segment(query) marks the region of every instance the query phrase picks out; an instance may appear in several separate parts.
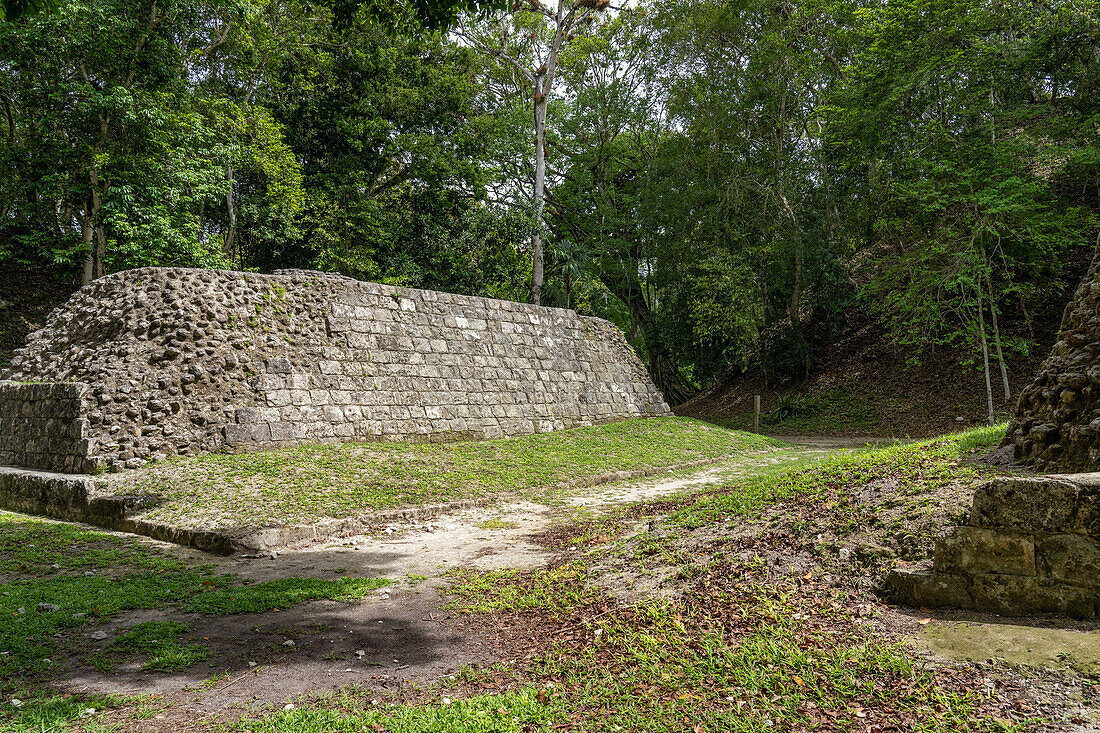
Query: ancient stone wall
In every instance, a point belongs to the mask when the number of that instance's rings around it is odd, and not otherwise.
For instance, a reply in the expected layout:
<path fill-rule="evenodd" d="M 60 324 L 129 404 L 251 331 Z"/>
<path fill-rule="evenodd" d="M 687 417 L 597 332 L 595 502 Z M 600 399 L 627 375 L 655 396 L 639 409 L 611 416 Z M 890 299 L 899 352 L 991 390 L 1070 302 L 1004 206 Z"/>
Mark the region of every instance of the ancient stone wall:
<path fill-rule="evenodd" d="M 1042 471 L 1089 471 L 1100 468 L 1100 258 L 1095 259 L 1064 313 L 1058 340 L 1032 383 L 1020 393 L 1004 442 L 1013 446 L 1018 461 L 1030 464 Z"/>
<path fill-rule="evenodd" d="M 133 467 L 148 459 L 218 450 L 338 440 L 454 440 L 542 432 L 632 417 L 671 414 L 643 367 L 615 325 L 570 311 L 488 299 L 386 286 L 308 271 L 287 271 L 271 275 L 205 270 L 144 268 L 110 275 L 84 287 L 14 356 L 7 380 L 52 383 L 47 385 L 0 384 L 0 463 L 52 470 L 90 471 L 98 467 Z M 58 398 L 33 397 L 29 385 Z"/>
<path fill-rule="evenodd" d="M 88 472 L 96 467 L 88 459 L 90 448 L 85 399 L 87 388 L 81 383 L 30 383 L 0 382 L 0 466 L 31 465 L 49 471 L 72 473 Z"/>
<path fill-rule="evenodd" d="M 920 606 L 948 606 L 991 611 L 1006 615 L 1060 614 L 1080 618 L 1095 618 L 1100 611 L 1100 473 L 1038 477 L 1010 477 L 994 479 L 975 490 L 969 525 L 950 528 L 937 539 L 932 570 L 896 570 L 886 578 L 886 592 L 893 600 Z"/>

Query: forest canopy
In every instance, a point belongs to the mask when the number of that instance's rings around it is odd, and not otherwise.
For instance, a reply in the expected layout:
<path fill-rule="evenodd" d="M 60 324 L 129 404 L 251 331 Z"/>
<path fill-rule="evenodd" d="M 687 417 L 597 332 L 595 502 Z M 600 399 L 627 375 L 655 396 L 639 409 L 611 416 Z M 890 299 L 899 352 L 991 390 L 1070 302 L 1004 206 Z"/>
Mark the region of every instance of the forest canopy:
<path fill-rule="evenodd" d="M 1031 346 L 1025 333 L 1044 294 L 1067 288 L 1065 266 L 1097 243 L 1100 206 L 1100 4 L 1095 0 L 1056 3 L 965 0 L 643 0 L 623 8 L 605 0 L 557 0 L 403 7 L 384 23 L 373 5 L 336 8 L 288 0 L 77 0 L 0 24 L 0 258 L 11 266 L 46 268 L 88 281 L 110 271 L 151 264 L 265 270 L 305 266 L 387 283 L 512 299 L 537 296 L 541 302 L 611 319 L 621 326 L 672 403 L 734 369 L 760 368 L 777 381 L 807 374 L 820 347 L 844 328 L 854 307 L 875 315 L 918 357 L 928 345 L 950 344 L 996 368 Z"/>

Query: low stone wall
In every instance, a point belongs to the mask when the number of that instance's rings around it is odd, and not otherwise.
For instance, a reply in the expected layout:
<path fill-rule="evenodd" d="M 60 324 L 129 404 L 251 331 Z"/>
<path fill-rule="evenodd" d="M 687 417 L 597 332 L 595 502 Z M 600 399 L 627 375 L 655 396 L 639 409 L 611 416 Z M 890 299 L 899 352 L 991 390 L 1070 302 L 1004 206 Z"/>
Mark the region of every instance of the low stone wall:
<path fill-rule="evenodd" d="M 88 438 L 89 424 L 86 414 L 85 396 L 88 388 L 82 383 L 30 383 L 0 382 L 0 465 L 13 466 L 32 466 L 43 470 L 67 473 L 82 473 L 94 471 L 98 463 L 91 457 L 93 442 Z"/>
<path fill-rule="evenodd" d="M 393 287 L 314 272 L 292 271 L 267 275 L 207 270 L 144 268 L 102 277 L 79 291 L 13 357 L 8 379 L 55 383 L 16 387 L 0 397 L 17 418 L 0 425 L 0 440 L 10 447 L 0 463 L 46 470 L 87 472 L 100 467 L 138 467 L 146 460 L 211 451 L 346 440 L 444 441 L 543 432 L 634 417 L 667 415 L 671 412 L 617 326 L 567 310 L 452 294 Z"/>
<path fill-rule="evenodd" d="M 84 522 L 103 527 L 146 536 L 221 554 L 229 554 L 242 549 L 251 549 L 248 544 L 229 534 L 169 525 L 165 523 L 144 521 L 130 516 L 135 510 L 141 510 L 151 497 L 120 496 L 107 493 L 101 478 L 6 467 L 0 467 L 0 508 L 28 514 L 39 515 L 69 521 Z"/>
<path fill-rule="evenodd" d="M 885 579 L 885 595 L 895 602 L 934 607 L 947 606 L 990 611 L 1005 615 L 1061 614 L 1077 618 L 1095 618 L 1100 610 L 1100 472 L 1054 476 L 997 478 L 979 487 L 975 492 L 969 525 L 949 528 L 936 542 L 932 570 L 894 570 Z"/>

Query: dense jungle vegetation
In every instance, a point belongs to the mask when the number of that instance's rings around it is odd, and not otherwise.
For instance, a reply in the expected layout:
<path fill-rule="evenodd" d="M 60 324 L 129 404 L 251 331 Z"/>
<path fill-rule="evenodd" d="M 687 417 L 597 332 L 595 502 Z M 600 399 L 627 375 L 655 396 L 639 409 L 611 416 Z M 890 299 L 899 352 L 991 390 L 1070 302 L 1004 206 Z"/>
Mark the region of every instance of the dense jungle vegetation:
<path fill-rule="evenodd" d="M 107 272 L 150 264 L 247 269 L 316 268 L 388 283 L 544 303 L 608 318 L 622 326 L 673 403 L 732 369 L 762 367 L 775 379 L 796 378 L 812 368 L 816 348 L 840 331 L 854 308 L 873 314 L 918 358 L 929 345 L 952 344 L 1000 384 L 1005 362 L 1032 347 L 1032 317 L 1042 298 L 1069 288 L 1065 267 L 1100 241 L 1100 4 L 1094 0 L 801 0 L 645 0 L 620 8 L 601 0 L 523 1 L 461 15 L 443 30 L 386 22 L 298 0 L 74 0 L 0 24 L 0 257 L 9 269 L 52 271 L 87 281 Z"/>

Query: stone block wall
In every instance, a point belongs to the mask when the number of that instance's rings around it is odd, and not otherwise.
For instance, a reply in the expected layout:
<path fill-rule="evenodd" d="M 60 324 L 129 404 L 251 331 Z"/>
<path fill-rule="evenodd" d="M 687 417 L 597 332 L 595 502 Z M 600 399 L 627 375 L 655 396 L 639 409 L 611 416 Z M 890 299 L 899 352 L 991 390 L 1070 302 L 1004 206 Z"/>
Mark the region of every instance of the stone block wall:
<path fill-rule="evenodd" d="M 13 466 L 34 466 L 43 470 L 66 473 L 82 473 L 94 471 L 98 463 L 91 456 L 92 441 L 88 437 L 89 428 L 85 404 L 86 386 L 79 383 L 32 383 L 0 382 L 0 465 Z"/>
<path fill-rule="evenodd" d="M 922 606 L 947 606 L 990 611 L 1005 615 L 1061 614 L 1078 618 L 1095 618 L 1100 611 L 1100 473 L 1053 476 L 998 478 L 984 484 L 975 491 L 969 525 L 949 528 L 936 542 L 932 569 L 894 571 L 886 577 L 885 592 L 894 601 Z"/>
<path fill-rule="evenodd" d="M 61 383 L 82 391 L 79 438 L 85 462 L 72 468 L 136 467 L 146 460 L 209 451 L 344 440 L 454 440 L 542 432 L 632 417 L 670 415 L 669 408 L 615 325 L 570 311 L 490 299 L 386 286 L 308 271 L 289 271 L 268 275 L 206 270 L 144 268 L 103 277 L 76 293 L 14 357 L 8 379 Z M 31 446 L 36 437 L 23 421 L 0 425 L 0 439 Z M 46 452 L 25 450 L 10 454 L 10 464 L 45 469 Z M 28 402 L 11 393 L 21 415 Z"/>

